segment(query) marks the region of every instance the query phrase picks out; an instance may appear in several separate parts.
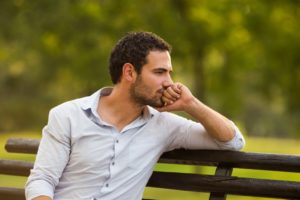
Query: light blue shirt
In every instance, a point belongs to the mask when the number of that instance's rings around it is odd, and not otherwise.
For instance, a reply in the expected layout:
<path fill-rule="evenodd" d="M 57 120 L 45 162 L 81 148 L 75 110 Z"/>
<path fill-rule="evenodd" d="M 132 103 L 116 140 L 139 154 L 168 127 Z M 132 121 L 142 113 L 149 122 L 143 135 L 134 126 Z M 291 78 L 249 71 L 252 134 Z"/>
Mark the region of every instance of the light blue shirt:
<path fill-rule="evenodd" d="M 43 134 L 34 166 L 26 184 L 26 199 L 31 199 L 40 195 L 47 195 L 56 200 L 92 199 L 111 200 L 140 200 L 147 182 L 152 173 L 154 166 L 163 153 L 177 148 L 196 149 L 221 149 L 240 150 L 245 143 L 243 136 L 235 125 L 235 137 L 227 143 L 217 141 L 209 135 L 201 124 L 168 112 L 159 112 L 151 107 L 147 106 L 142 115 L 128 125 L 120 132 L 112 125 L 103 121 L 97 113 L 98 100 L 101 96 L 110 94 L 111 88 L 103 88 L 90 96 L 66 102 L 52 109 L 49 114 L 48 124 L 43 128 Z"/>

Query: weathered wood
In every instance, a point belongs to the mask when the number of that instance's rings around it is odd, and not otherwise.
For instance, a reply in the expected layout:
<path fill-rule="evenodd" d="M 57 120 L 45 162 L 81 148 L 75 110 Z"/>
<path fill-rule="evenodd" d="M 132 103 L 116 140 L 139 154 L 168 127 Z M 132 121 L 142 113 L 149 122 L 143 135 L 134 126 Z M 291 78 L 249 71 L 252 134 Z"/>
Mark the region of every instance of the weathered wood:
<path fill-rule="evenodd" d="M 216 166 L 220 164 L 236 168 L 256 169 L 269 170 L 283 171 L 292 172 L 300 172 L 300 156 L 292 155 L 272 154 L 268 154 L 230 151 L 210 150 L 187 150 L 179 149 L 181 150 L 176 150 L 163 154 L 159 162 L 164 163 L 184 164 L 195 165 L 203 165 Z M 36 153 L 39 145 L 39 140 L 35 139 L 9 139 L 5 147 L 8 152 L 25 153 Z"/>
<path fill-rule="evenodd" d="M 8 151 L 6 152 L 23 153 L 36 154 L 37 152 L 40 141 L 41 140 L 36 139 L 32 139 L 16 138 L 11 138 L 6 142 L 5 149 Z"/>
<path fill-rule="evenodd" d="M 215 175 L 218 176 L 225 176 L 230 177 L 232 174 L 233 168 L 226 166 L 225 166 L 221 164 L 222 165 L 220 165 L 216 168 Z M 210 195 L 209 200 L 226 200 L 227 194 L 225 193 L 220 193 L 212 192 Z"/>
<path fill-rule="evenodd" d="M 163 154 L 159 162 L 171 163 L 184 164 L 201 165 L 216 166 L 219 164 L 221 164 L 235 168 L 257 169 L 268 170 L 282 171 L 293 172 L 300 172 L 300 156 L 292 155 L 275 154 L 259 153 L 254 153 L 233 151 L 213 150 L 176 150 Z"/>
<path fill-rule="evenodd" d="M 154 172 L 149 181 L 147 186 L 154 187 L 191 191 L 204 192 L 212 192 L 232 194 L 241 195 L 245 195 L 266 197 L 281 198 L 290 198 L 295 199 L 300 198 L 300 182 L 280 181 L 257 179 L 230 177 L 207 175 L 201 175 L 178 173 L 158 172 Z M 0 187 L 0 191 L 1 197 L 12 196 L 12 197 L 8 199 L 21 199 L 24 195 L 24 190 L 20 189 L 12 188 L 4 188 Z"/>
<path fill-rule="evenodd" d="M 156 172 L 154 172 L 149 181 L 147 186 L 154 187 L 182 190 L 204 192 L 212 192 L 232 194 L 238 195 L 255 196 L 267 197 L 280 198 L 296 198 L 300 199 L 300 182 L 284 181 L 270 180 L 247 178 L 229 177 L 209 175 L 188 174 L 182 173 Z"/>
<path fill-rule="evenodd" d="M 31 170 L 33 167 L 33 163 L 31 162 L 22 161 L 12 160 L 7 160 L 1 159 L 0 162 L 0 174 L 12 175 L 25 176 L 29 176 L 30 172 L 30 168 Z"/>
<path fill-rule="evenodd" d="M 229 151 L 207 150 L 174 150 L 163 154 L 159 161 L 163 163 L 170 163 L 196 165 L 200 165 L 217 166 L 215 175 L 186 174 L 182 173 L 154 172 L 147 185 L 151 187 L 203 192 L 211 192 L 211 200 L 226 200 L 226 194 L 280 198 L 300 199 L 300 182 L 288 181 L 267 180 L 262 179 L 231 177 L 232 168 L 258 169 L 292 172 L 300 172 L 300 156 L 292 155 L 267 154 Z M 28 176 L 31 168 L 33 167 L 33 163 L 24 161 L 0 160 L 0 173 L 13 175 Z M 40 140 L 34 139 L 9 139 L 5 147 L 8 152 L 25 153 L 36 154 Z M 14 199 L 24 199 L 24 191 L 0 187 L 0 198 L 4 194 L 10 199 L 17 195 L 21 198 Z"/>
<path fill-rule="evenodd" d="M 3 200 L 25 200 L 25 190 L 23 189 L 18 188 L 14 188 L 0 187 L 0 195 L 1 193 L 0 199 Z M 141 199 L 144 200 L 156 200 L 154 199 Z"/>
<path fill-rule="evenodd" d="M 16 188 L 0 187 L 0 189 L 1 199 L 6 200 L 25 200 L 25 198 L 24 189 Z"/>

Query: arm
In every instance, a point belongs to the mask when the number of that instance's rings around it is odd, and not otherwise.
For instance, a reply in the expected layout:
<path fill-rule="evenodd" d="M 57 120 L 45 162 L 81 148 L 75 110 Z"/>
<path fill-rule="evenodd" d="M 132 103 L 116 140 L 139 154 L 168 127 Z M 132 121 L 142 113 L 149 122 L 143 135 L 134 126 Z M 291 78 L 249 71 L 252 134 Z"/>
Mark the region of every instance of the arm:
<path fill-rule="evenodd" d="M 230 120 L 229 120 L 219 113 L 217 112 L 205 105 L 197 99 L 193 97 L 193 99 L 186 108 L 186 112 L 202 123 L 205 128 L 211 136 L 219 141 L 224 142 L 230 141 L 235 136 L 234 129 L 234 128 Z"/>
<path fill-rule="evenodd" d="M 43 130 L 43 136 L 40 143 L 34 166 L 29 177 L 28 178 L 25 189 L 26 199 L 50 199 L 53 197 L 55 188 L 58 183 L 64 169 L 68 161 L 70 149 L 68 129 L 68 123 L 66 119 L 63 114 L 63 110 L 59 109 L 55 109 L 50 111 L 49 118 L 47 126 Z"/>
<path fill-rule="evenodd" d="M 188 88 L 180 83 L 176 83 L 167 88 L 164 92 L 162 99 L 165 103 L 165 106 L 159 109 L 159 111 L 183 111 L 187 113 L 193 117 L 199 122 L 203 125 L 209 134 L 211 136 L 218 141 L 223 142 L 227 142 L 233 139 L 235 135 L 235 131 L 233 123 L 228 119 L 219 113 L 210 108 L 194 97 Z"/>

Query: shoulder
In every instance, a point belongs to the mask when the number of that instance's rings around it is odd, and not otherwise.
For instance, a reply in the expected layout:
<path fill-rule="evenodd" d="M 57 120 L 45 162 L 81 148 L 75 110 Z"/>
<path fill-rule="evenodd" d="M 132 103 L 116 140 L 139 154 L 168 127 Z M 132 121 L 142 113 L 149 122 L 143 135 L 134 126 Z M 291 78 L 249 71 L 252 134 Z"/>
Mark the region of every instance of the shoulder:
<path fill-rule="evenodd" d="M 64 116 L 73 115 L 78 112 L 81 108 L 81 107 L 85 102 L 87 98 L 88 97 L 83 97 L 81 98 L 75 99 L 67 101 L 58 105 L 54 107 L 50 110 L 49 114 L 54 114 L 60 116 Z"/>

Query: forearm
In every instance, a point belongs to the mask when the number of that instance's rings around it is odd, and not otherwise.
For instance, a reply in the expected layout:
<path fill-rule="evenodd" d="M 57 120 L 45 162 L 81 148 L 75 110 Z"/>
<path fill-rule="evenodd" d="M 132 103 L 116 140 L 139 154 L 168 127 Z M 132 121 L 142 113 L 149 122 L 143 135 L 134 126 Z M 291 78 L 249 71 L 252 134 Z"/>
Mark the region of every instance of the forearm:
<path fill-rule="evenodd" d="M 219 113 L 210 108 L 195 98 L 193 98 L 191 102 L 186 106 L 185 111 L 193 117 L 203 125 L 207 131 L 211 136 L 219 141 L 224 142 L 230 141 L 235 135 L 235 133 L 233 125 L 230 120 L 225 117 Z"/>
<path fill-rule="evenodd" d="M 165 90 L 162 99 L 164 103 L 165 101 L 165 106 L 159 109 L 161 111 L 184 111 L 193 117 L 202 124 L 210 136 L 221 142 L 227 142 L 234 138 L 235 134 L 235 129 L 233 123 L 228 119 L 219 113 L 210 108 L 194 97 L 188 88 L 180 83 L 176 83 Z"/>

